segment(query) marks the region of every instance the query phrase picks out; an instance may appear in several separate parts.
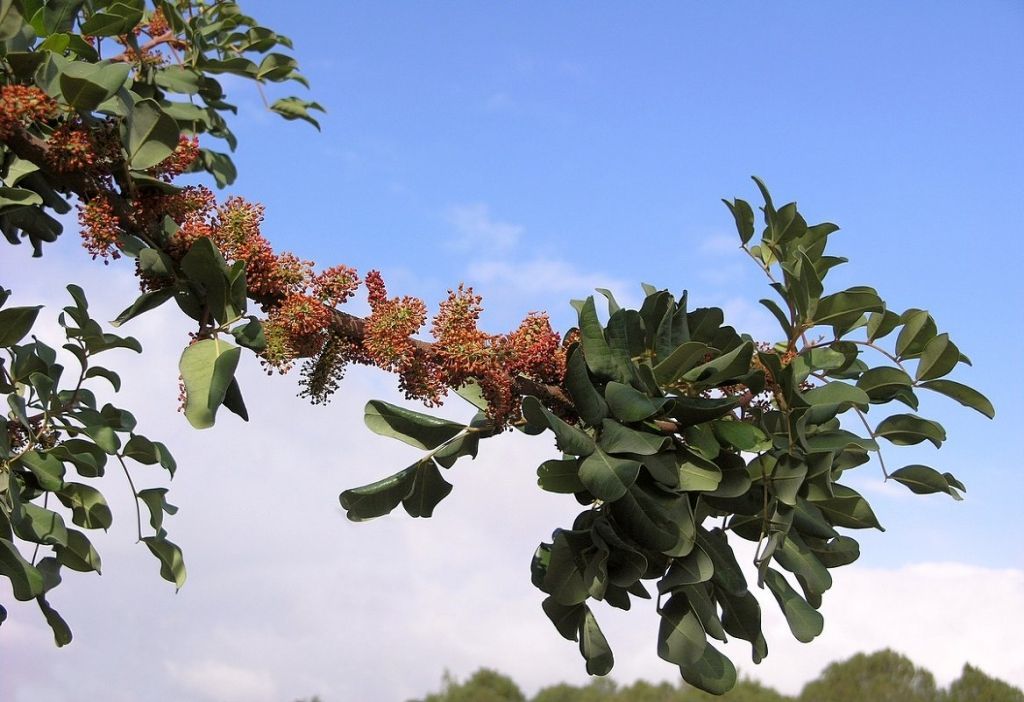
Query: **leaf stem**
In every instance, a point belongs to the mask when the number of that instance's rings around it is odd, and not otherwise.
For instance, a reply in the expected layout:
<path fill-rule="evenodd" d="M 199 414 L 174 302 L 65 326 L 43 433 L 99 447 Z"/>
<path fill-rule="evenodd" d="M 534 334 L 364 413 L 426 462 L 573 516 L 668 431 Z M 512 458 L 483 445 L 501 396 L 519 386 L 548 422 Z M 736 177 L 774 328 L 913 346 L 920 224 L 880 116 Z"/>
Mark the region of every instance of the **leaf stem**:
<path fill-rule="evenodd" d="M 136 516 L 138 541 L 142 541 L 141 522 L 141 511 L 139 505 L 139 496 L 127 467 L 121 454 L 116 453 L 114 454 L 121 466 L 125 476 L 133 493 Z"/>

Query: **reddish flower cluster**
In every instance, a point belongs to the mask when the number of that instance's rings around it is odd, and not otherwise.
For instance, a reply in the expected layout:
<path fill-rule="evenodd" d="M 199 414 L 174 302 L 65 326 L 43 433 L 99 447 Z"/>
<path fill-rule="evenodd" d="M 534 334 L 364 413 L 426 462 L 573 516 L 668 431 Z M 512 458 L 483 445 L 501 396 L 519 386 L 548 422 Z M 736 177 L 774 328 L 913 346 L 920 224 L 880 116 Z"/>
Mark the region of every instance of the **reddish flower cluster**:
<path fill-rule="evenodd" d="M 79 213 L 78 217 L 85 248 L 91 253 L 94 259 L 98 257 L 103 258 L 105 263 L 111 258 L 116 260 L 121 256 L 116 247 L 118 239 L 122 232 L 121 224 L 115 213 L 109 200 L 102 196 L 97 196 L 83 206 L 79 206 Z"/>
<path fill-rule="evenodd" d="M 534 312 L 524 319 L 517 329 L 505 337 L 503 347 L 509 371 L 514 374 L 522 374 L 544 383 L 557 384 L 564 378 L 566 354 L 560 344 L 560 335 L 552 329 L 547 314 Z"/>
<path fill-rule="evenodd" d="M 161 9 L 157 8 L 150 16 L 148 24 L 142 29 L 151 37 L 158 37 L 170 31 L 170 27 Z"/>
<path fill-rule="evenodd" d="M 416 345 L 411 337 L 422 327 L 426 320 L 426 308 L 422 300 L 408 296 L 389 298 L 381 274 L 377 271 L 370 271 L 365 278 L 372 312 L 365 324 L 364 344 L 366 352 L 377 366 L 402 374 L 411 367 L 416 359 Z"/>
<path fill-rule="evenodd" d="M 24 126 L 33 122 L 40 122 L 54 119 L 58 114 L 58 107 L 56 102 L 37 87 L 33 86 L 11 85 L 0 86 L 0 137 L 7 138 L 17 124 Z"/>
<path fill-rule="evenodd" d="M 47 160 L 54 170 L 60 172 L 69 172 L 90 169 L 96 164 L 96 145 L 88 130 L 83 129 L 78 125 L 68 122 L 57 128 L 52 134 L 48 142 Z"/>
<path fill-rule="evenodd" d="M 313 276 L 312 287 L 314 296 L 329 307 L 337 307 L 344 303 L 353 296 L 360 283 L 356 270 L 345 265 L 338 265 L 327 269 L 321 273 Z"/>
<path fill-rule="evenodd" d="M 189 137 L 185 135 L 181 135 L 175 151 L 163 161 L 151 170 L 153 174 L 168 182 L 177 176 L 187 171 L 199 155 L 199 141 L 197 136 Z"/>

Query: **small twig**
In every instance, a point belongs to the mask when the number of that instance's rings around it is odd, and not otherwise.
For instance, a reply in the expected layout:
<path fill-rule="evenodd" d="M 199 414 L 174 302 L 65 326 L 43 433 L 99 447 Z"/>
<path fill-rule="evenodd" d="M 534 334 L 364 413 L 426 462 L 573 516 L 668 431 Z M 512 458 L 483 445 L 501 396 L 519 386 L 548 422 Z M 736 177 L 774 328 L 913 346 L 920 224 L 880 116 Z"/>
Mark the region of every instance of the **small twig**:
<path fill-rule="evenodd" d="M 129 472 L 121 454 L 115 454 L 115 456 L 118 460 L 126 477 L 133 494 L 136 516 L 138 541 L 142 541 L 141 522 L 141 511 L 139 507 L 139 496 Z"/>

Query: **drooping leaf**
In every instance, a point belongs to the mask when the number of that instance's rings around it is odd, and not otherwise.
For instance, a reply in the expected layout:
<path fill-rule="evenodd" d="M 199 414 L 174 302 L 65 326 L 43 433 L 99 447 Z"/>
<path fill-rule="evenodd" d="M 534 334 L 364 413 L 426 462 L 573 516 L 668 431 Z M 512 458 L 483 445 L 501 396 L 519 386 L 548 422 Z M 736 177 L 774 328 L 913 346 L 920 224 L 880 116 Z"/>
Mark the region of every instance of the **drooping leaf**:
<path fill-rule="evenodd" d="M 408 514 L 414 518 L 421 517 L 427 518 L 431 517 L 438 503 L 446 497 L 453 490 L 452 485 L 443 478 L 436 464 L 432 460 L 419 463 L 410 492 L 402 501 L 403 506 Z"/>
<path fill-rule="evenodd" d="M 179 364 L 179 370 L 185 385 L 186 399 L 184 411 L 186 418 L 193 427 L 201 429 L 213 426 L 217 411 L 223 402 L 229 386 L 234 378 L 234 373 L 240 357 L 241 349 L 216 338 L 212 338 L 199 341 L 187 347 L 182 354 Z"/>
<path fill-rule="evenodd" d="M 949 482 L 945 476 L 934 469 L 923 465 L 916 464 L 901 468 L 891 473 L 889 477 L 904 485 L 916 494 L 930 494 L 940 492 L 948 494 L 958 501 L 962 499 L 959 493 Z"/>
<path fill-rule="evenodd" d="M 921 383 L 920 387 L 937 392 L 951 398 L 963 405 L 976 410 L 991 419 L 995 417 L 995 410 L 992 404 L 984 395 L 970 387 L 957 382 L 943 379 L 944 380 L 933 380 Z"/>
<path fill-rule="evenodd" d="M 680 671 L 684 680 L 691 685 L 706 692 L 716 695 L 723 695 L 734 687 L 737 679 L 737 675 L 735 667 L 729 658 L 721 653 L 712 644 L 707 644 L 701 658 L 692 664 L 680 667 Z"/>
<path fill-rule="evenodd" d="M 583 623 L 580 628 L 580 651 L 586 661 L 586 671 L 592 675 L 605 675 L 610 672 L 614 664 L 614 658 L 608 642 L 588 607 L 584 607 L 585 611 Z"/>
<path fill-rule="evenodd" d="M 395 474 L 370 484 L 342 492 L 339 498 L 341 505 L 347 512 L 347 517 L 353 521 L 363 521 L 388 514 L 398 506 L 412 491 L 415 480 L 418 463 Z"/>
<path fill-rule="evenodd" d="M 821 614 L 812 607 L 794 591 L 782 574 L 772 568 L 768 568 L 765 578 L 765 582 L 777 601 L 795 638 L 802 643 L 808 643 L 823 632 L 824 620 Z"/>
<path fill-rule="evenodd" d="M 144 537 L 143 541 L 160 563 L 160 574 L 162 578 L 175 584 L 177 590 L 184 586 L 186 578 L 186 571 L 181 550 L 178 546 L 162 536 Z"/>
<path fill-rule="evenodd" d="M 522 399 L 522 409 L 524 418 L 533 426 L 550 428 L 555 433 L 557 446 L 564 453 L 580 456 L 587 456 L 594 452 L 596 445 L 592 437 L 582 430 L 567 423 L 546 409 L 535 397 L 527 396 Z"/>

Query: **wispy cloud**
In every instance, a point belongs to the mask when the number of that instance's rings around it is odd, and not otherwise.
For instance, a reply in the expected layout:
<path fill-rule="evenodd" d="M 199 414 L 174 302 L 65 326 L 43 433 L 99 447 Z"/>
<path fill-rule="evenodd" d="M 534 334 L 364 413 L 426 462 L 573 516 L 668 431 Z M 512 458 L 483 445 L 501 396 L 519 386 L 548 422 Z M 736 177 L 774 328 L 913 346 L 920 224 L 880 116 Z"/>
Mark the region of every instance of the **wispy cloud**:
<path fill-rule="evenodd" d="M 493 217 L 487 204 L 481 203 L 453 205 L 446 212 L 445 219 L 454 229 L 455 235 L 448 243 L 459 250 L 488 251 L 503 251 L 516 247 L 524 230 L 522 226 L 499 220 Z"/>

